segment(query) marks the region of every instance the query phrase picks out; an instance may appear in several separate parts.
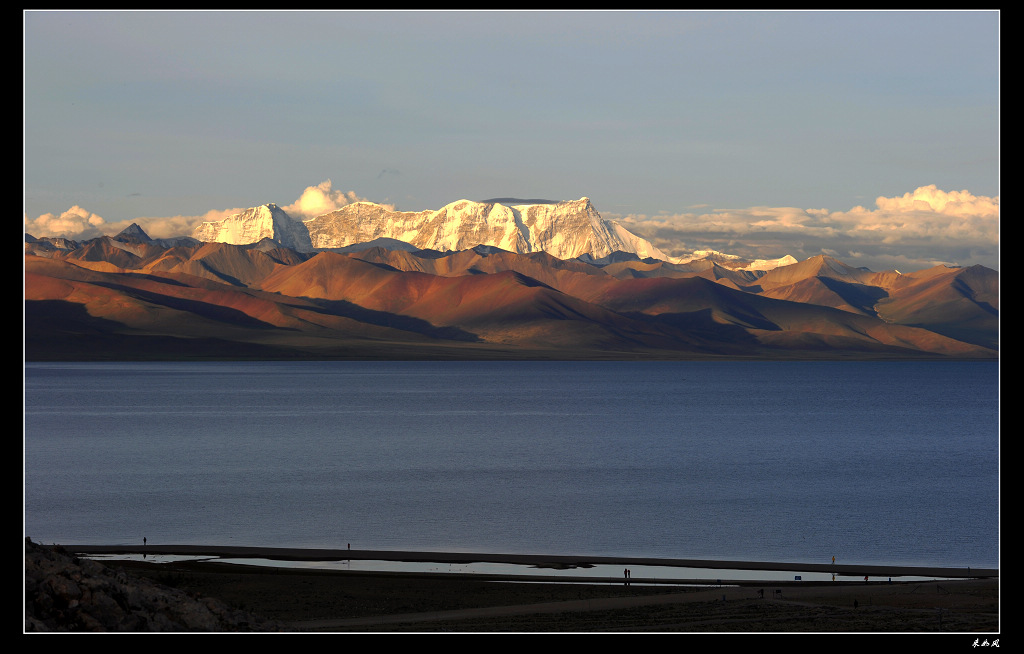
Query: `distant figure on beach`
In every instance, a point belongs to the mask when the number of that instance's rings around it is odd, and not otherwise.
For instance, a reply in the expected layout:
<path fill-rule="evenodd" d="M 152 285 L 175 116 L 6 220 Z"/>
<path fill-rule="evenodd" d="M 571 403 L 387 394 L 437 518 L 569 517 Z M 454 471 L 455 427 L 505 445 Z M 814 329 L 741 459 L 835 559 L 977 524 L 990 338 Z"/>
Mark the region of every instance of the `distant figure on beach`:
<path fill-rule="evenodd" d="M 348 550 L 352 549 L 351 548 L 350 543 L 347 544 Z"/>
<path fill-rule="evenodd" d="M 864 580 L 865 583 L 868 583 L 868 577 L 869 576 L 865 575 Z"/>
<path fill-rule="evenodd" d="M 624 573 L 623 571 L 624 577 L 624 585 L 628 585 L 628 579 L 629 573 L 628 569 L 624 569 Z"/>
<path fill-rule="evenodd" d="M 144 545 L 145 547 L 147 543 L 147 539 L 145 536 L 143 540 L 144 541 Z"/>
<path fill-rule="evenodd" d="M 834 566 L 835 562 L 835 557 L 833 554 L 832 559 L 832 563 Z"/>

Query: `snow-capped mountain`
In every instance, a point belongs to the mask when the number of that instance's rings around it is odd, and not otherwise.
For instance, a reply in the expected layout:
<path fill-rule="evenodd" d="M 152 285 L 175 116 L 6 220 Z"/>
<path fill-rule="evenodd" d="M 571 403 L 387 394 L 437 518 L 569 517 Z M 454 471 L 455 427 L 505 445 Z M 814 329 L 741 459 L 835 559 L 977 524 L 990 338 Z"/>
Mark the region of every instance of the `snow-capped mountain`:
<path fill-rule="evenodd" d="M 313 249 L 309 237 L 309 233 L 301 223 L 294 220 L 283 210 L 272 203 L 251 208 L 220 221 L 203 222 L 194 230 L 192 237 L 198 240 L 208 242 L 219 242 L 237 245 L 247 245 L 256 243 L 265 238 L 273 240 L 287 247 L 300 251 L 309 251 Z"/>
<path fill-rule="evenodd" d="M 197 240 L 246 245 L 267 237 L 301 251 L 343 248 L 380 239 L 400 240 L 421 249 L 453 251 L 486 245 L 517 253 L 546 252 L 560 259 L 571 259 L 587 253 L 598 258 L 619 251 L 665 260 L 669 257 L 645 240 L 631 233 L 616 222 L 603 219 L 587 197 L 575 201 L 509 205 L 493 202 L 456 201 L 436 210 L 416 212 L 397 211 L 386 206 L 369 202 L 355 202 L 340 209 L 303 222 L 293 220 L 274 204 L 252 208 L 221 221 L 202 223 L 192 234 Z"/>
<path fill-rule="evenodd" d="M 603 219 L 587 197 L 578 200 L 554 203 L 514 204 L 460 200 L 449 204 L 436 211 L 400 212 L 368 202 L 355 203 L 305 222 L 314 247 L 320 249 L 337 248 L 381 238 L 390 238 L 407 242 L 421 249 L 457 251 L 485 244 L 516 253 L 546 252 L 560 259 L 571 259 L 587 253 L 598 258 L 616 251 L 633 252 L 642 258 L 649 257 L 667 259 L 666 255 L 645 240 L 629 232 L 617 223 Z"/>
<path fill-rule="evenodd" d="M 797 263 L 797 259 L 790 255 L 786 255 L 777 259 L 762 259 L 748 260 L 736 255 L 728 254 L 712 250 L 698 250 L 693 252 L 688 256 L 673 258 L 671 263 L 686 264 L 698 261 L 715 263 L 725 268 L 740 271 L 762 272 Z"/>
<path fill-rule="evenodd" d="M 712 261 L 734 270 L 765 271 L 795 263 L 796 259 L 788 255 L 778 259 L 750 261 L 734 255 L 713 251 L 698 251 L 683 257 L 671 257 L 643 238 L 632 233 L 615 221 L 604 219 L 586 196 L 574 201 L 519 200 L 508 198 L 478 202 L 463 199 L 450 203 L 439 209 L 414 212 L 396 210 L 389 206 L 366 201 L 354 202 L 334 211 L 303 221 L 295 220 L 273 203 L 251 208 L 220 221 L 204 222 L 193 231 L 192 239 L 246 246 L 267 238 L 299 252 L 327 250 L 346 251 L 363 244 L 379 243 L 408 244 L 409 248 L 446 252 L 466 250 L 483 245 L 521 254 L 544 252 L 563 260 L 582 258 L 595 261 L 632 255 L 641 260 L 648 259 L 685 264 L 695 261 Z"/>
<path fill-rule="evenodd" d="M 797 259 L 790 255 L 786 255 L 780 258 L 767 260 L 763 259 L 756 259 L 737 270 L 743 271 L 769 271 L 777 268 L 791 265 L 797 263 Z"/>

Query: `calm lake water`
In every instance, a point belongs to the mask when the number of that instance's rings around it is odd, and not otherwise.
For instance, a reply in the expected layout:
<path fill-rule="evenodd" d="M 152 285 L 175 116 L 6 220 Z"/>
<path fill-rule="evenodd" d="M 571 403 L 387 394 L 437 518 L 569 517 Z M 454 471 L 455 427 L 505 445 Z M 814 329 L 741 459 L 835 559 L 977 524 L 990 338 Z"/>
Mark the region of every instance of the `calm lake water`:
<path fill-rule="evenodd" d="M 89 544 L 160 543 L 463 551 L 824 562 L 999 567 L 999 367 L 994 362 L 212 362 L 208 363 L 35 363 L 25 365 L 24 530 L 37 542 Z"/>

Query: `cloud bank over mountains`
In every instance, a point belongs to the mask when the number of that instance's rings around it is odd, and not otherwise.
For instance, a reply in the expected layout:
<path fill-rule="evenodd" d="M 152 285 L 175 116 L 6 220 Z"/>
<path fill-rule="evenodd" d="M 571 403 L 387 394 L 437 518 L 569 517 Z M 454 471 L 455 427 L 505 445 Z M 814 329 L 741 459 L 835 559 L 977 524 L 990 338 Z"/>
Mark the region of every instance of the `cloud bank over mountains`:
<path fill-rule="evenodd" d="M 929 184 L 897 197 L 877 197 L 874 210 L 860 205 L 845 211 L 788 207 L 756 207 L 734 210 L 713 210 L 657 216 L 627 215 L 617 218 L 625 227 L 674 257 L 696 248 L 714 249 L 753 258 L 772 252 L 791 254 L 800 260 L 821 254 L 837 257 L 853 265 L 881 269 L 913 269 L 942 264 L 974 265 L 979 264 L 998 270 L 999 222 L 999 197 L 974 196 L 967 190 L 947 192 Z"/>
<path fill-rule="evenodd" d="M 715 250 L 754 259 L 773 259 L 789 254 L 800 260 L 821 254 L 832 255 L 852 265 L 879 270 L 915 270 L 941 264 L 971 265 L 978 264 L 998 270 L 999 227 L 999 197 L 975 196 L 966 190 L 946 191 L 929 184 L 897 197 L 877 197 L 874 209 L 859 206 L 843 211 L 761 206 L 742 209 L 702 209 L 684 213 L 649 216 L 637 214 L 616 215 L 605 213 L 603 217 L 620 222 L 626 229 L 647 240 L 670 256 L 684 256 L 698 250 Z M 32 219 L 25 215 L 25 231 L 36 237 L 65 237 L 78 240 L 116 234 L 135 221 L 156 239 L 187 235 L 201 222 L 218 221 L 250 208 L 244 207 L 210 211 L 198 216 L 144 217 L 111 223 L 77 204 L 60 214 L 47 213 Z M 279 206 L 295 220 L 308 220 L 364 199 L 352 191 L 340 191 L 329 179 L 303 190 L 293 203 Z M 276 199 L 254 199 L 253 206 Z M 410 210 L 433 209 L 437 207 L 414 207 Z M 594 202 L 600 211 L 600 199 Z"/>
<path fill-rule="evenodd" d="M 25 215 L 25 231 L 37 237 L 63 237 L 79 240 L 115 235 L 133 223 L 139 223 L 152 238 L 167 238 L 192 234 L 196 226 L 204 222 L 216 222 L 246 210 L 250 206 L 212 210 L 196 216 L 144 217 L 108 223 L 102 217 L 76 205 L 60 214 L 47 213 L 32 219 Z M 295 220 L 306 220 L 339 209 L 348 204 L 367 199 L 357 196 L 354 191 L 343 192 L 334 188 L 330 179 L 313 186 L 307 187 L 293 203 L 279 206 Z M 255 201 L 252 206 L 268 202 L 277 202 L 273 199 Z"/>

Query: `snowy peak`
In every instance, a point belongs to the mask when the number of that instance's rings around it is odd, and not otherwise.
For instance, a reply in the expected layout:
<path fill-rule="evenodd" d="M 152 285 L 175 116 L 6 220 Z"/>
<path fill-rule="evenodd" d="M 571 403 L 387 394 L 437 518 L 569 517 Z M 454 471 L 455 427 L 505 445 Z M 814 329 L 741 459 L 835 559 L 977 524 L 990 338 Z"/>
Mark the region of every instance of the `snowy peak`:
<path fill-rule="evenodd" d="M 504 204 L 492 201 L 480 202 L 461 198 L 434 211 L 406 212 L 370 202 L 357 202 L 301 223 L 308 235 L 312 250 L 337 249 L 381 239 L 402 241 L 420 249 L 443 251 L 457 251 L 485 245 L 516 253 L 546 252 L 560 259 L 572 259 L 585 254 L 602 257 L 616 251 L 633 252 L 642 257 L 668 258 L 647 241 L 631 233 L 616 222 L 603 220 L 587 196 L 574 201 Z"/>
<path fill-rule="evenodd" d="M 791 255 L 786 255 L 780 258 L 767 260 L 763 259 L 757 259 L 738 270 L 751 271 L 768 271 L 795 264 L 799 261 Z"/>
<path fill-rule="evenodd" d="M 467 250 L 482 245 L 520 254 L 545 252 L 564 261 L 588 256 L 591 260 L 601 260 L 615 253 L 633 254 L 638 258 L 680 263 L 709 258 L 731 269 L 765 271 L 793 264 L 796 260 L 789 256 L 774 260 L 745 261 L 736 256 L 711 251 L 694 253 L 687 258 L 670 257 L 644 238 L 632 233 L 616 221 L 604 219 L 587 196 L 570 201 L 526 200 L 504 198 L 479 202 L 461 198 L 438 209 L 413 212 L 396 210 L 389 206 L 366 201 L 353 202 L 334 211 L 300 222 L 272 203 L 247 209 L 221 221 L 204 222 L 194 230 L 192 237 L 200 241 L 247 245 L 270 239 L 300 252 L 349 249 L 371 242 L 400 242 L 416 249 L 442 252 Z"/>
<path fill-rule="evenodd" d="M 674 258 L 670 262 L 680 264 L 688 264 L 696 262 L 703 262 L 714 263 L 731 270 L 754 272 L 765 272 L 797 263 L 797 259 L 789 254 L 777 259 L 757 259 L 752 261 L 743 259 L 739 256 L 720 252 L 713 250 L 696 250 L 690 256 Z"/>
<path fill-rule="evenodd" d="M 221 242 L 236 245 L 247 245 L 256 243 L 265 238 L 274 240 L 285 246 L 301 251 L 307 251 L 311 249 L 308 236 L 302 226 L 276 205 L 272 203 L 251 208 L 222 220 L 201 223 L 194 231 L 192 237 L 198 240 L 208 242 Z"/>

